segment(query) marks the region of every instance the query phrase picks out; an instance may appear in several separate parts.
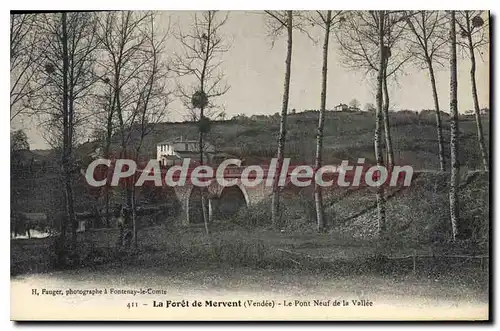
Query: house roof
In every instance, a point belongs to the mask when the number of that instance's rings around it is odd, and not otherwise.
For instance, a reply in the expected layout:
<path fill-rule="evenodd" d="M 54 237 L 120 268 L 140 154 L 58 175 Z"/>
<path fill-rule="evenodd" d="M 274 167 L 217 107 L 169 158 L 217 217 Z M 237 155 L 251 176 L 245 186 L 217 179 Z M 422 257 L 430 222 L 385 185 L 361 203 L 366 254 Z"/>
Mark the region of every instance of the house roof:
<path fill-rule="evenodd" d="M 161 145 L 177 143 L 199 143 L 199 140 L 188 140 L 182 139 L 176 138 L 178 139 L 172 139 L 164 141 L 157 143 L 157 145 Z M 204 141 L 204 144 L 210 144 L 210 142 Z"/>
<path fill-rule="evenodd" d="M 164 158 L 168 160 L 176 160 L 181 159 L 176 155 L 167 155 L 165 156 L 161 156 Z"/>
<path fill-rule="evenodd" d="M 217 152 L 206 152 L 209 154 L 216 156 L 233 157 L 237 157 L 233 154 L 232 154 L 220 151 L 215 151 Z"/>
<path fill-rule="evenodd" d="M 187 157 L 191 156 L 195 157 L 199 157 L 200 154 L 199 151 L 176 151 L 177 154 L 182 157 Z M 205 150 L 204 153 L 205 154 L 206 154 Z"/>

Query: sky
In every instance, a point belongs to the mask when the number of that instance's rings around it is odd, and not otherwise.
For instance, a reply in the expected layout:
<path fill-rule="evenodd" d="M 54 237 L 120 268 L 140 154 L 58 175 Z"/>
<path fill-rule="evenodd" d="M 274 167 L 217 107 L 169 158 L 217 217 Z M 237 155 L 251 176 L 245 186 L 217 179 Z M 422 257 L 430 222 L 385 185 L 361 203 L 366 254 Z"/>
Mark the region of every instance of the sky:
<path fill-rule="evenodd" d="M 231 41 L 231 48 L 223 57 L 222 67 L 230 90 L 218 101 L 224 105 L 227 118 L 240 114 L 250 116 L 254 114 L 273 114 L 280 111 L 282 102 L 286 48 L 286 39 L 283 35 L 273 43 L 268 35 L 263 12 L 231 11 L 227 22 L 222 31 Z M 299 112 L 305 109 L 320 109 L 320 99 L 322 56 L 322 34 L 319 30 L 312 33 L 319 39 L 316 44 L 307 36 L 299 32 L 294 32 L 289 108 Z M 357 72 L 343 66 L 341 62 L 339 48 L 334 36 L 331 37 L 329 51 L 327 101 L 327 109 L 331 109 L 340 103 L 348 103 L 354 98 L 358 100 L 362 109 L 367 102 L 375 104 L 374 85 L 373 78 L 366 77 L 364 72 Z M 417 110 L 434 109 L 429 76 L 426 70 L 418 69 L 409 65 L 398 78 L 397 82 L 391 81 L 389 88 L 392 108 Z M 461 113 L 473 108 L 470 79 L 470 62 L 468 58 L 459 57 L 458 70 L 458 106 Z M 489 107 L 489 56 L 488 49 L 484 49 L 482 57 L 477 56 L 477 68 L 476 77 L 480 107 Z M 10 124 L 12 129 L 25 129 L 32 149 L 43 149 L 48 148 L 40 133 L 40 129 L 33 120 L 22 117 Z M 165 11 L 160 13 L 158 25 L 165 28 L 169 21 L 184 29 L 188 28 L 194 12 L 169 12 Z M 438 70 L 436 77 L 441 109 L 446 111 L 449 107 L 449 71 L 446 67 Z M 168 121 L 182 121 L 187 112 L 179 101 L 174 101 L 170 106 Z M 177 46 L 173 38 L 168 41 L 167 52 L 175 51 Z"/>

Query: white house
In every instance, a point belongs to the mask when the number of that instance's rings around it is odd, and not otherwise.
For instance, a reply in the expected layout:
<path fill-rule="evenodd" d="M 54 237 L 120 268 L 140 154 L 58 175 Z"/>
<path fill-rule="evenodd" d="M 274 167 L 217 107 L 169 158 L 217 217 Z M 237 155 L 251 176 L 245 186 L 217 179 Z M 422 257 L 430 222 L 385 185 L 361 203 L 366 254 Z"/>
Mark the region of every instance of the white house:
<path fill-rule="evenodd" d="M 160 164 L 164 166 L 176 164 L 181 163 L 183 158 L 190 158 L 195 161 L 199 161 L 199 140 L 187 140 L 182 137 L 174 139 L 165 141 L 157 144 L 157 159 Z M 205 160 L 208 160 L 207 153 L 215 153 L 215 147 L 210 143 L 204 140 L 203 152 Z"/>
<path fill-rule="evenodd" d="M 346 104 L 340 103 L 340 104 L 335 106 L 334 109 L 334 111 L 345 111 L 349 110 L 349 106 Z"/>

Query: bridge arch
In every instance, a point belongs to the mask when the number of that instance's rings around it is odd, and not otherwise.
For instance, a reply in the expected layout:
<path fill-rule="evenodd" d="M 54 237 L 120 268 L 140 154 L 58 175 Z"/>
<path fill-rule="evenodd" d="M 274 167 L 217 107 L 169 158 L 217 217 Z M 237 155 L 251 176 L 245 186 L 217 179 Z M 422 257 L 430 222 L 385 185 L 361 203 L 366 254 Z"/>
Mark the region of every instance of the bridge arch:
<path fill-rule="evenodd" d="M 222 209 L 222 213 L 228 213 L 232 215 L 241 208 L 250 206 L 259 202 L 267 197 L 272 191 L 272 187 L 266 187 L 263 183 L 254 187 L 247 187 L 239 181 L 231 186 L 222 186 L 215 180 L 206 188 L 208 192 L 207 200 L 208 206 L 209 220 L 216 219 L 221 216 L 220 210 Z M 201 188 L 190 184 L 185 186 L 175 187 L 174 190 L 175 194 L 181 203 L 183 215 L 182 224 L 186 225 L 196 223 L 203 223 L 203 217 L 201 205 Z M 232 207 L 230 200 L 233 200 Z M 232 192 L 233 199 L 230 198 Z"/>
<path fill-rule="evenodd" d="M 248 193 L 243 185 L 234 185 L 230 186 L 223 187 L 217 200 L 217 210 L 218 216 L 224 219 L 232 216 L 238 212 L 242 208 L 246 208 L 249 204 L 249 200 Z"/>
<path fill-rule="evenodd" d="M 240 182 L 235 186 L 239 188 L 242 193 L 244 197 L 247 208 L 249 206 L 251 202 L 250 203 L 250 198 L 247 190 L 245 186 Z"/>

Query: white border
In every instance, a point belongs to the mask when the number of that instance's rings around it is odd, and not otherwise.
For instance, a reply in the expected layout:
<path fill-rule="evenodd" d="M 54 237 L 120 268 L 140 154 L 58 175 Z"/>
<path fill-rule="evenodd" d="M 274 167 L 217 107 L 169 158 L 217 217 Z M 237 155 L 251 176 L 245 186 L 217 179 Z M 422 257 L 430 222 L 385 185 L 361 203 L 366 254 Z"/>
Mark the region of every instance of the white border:
<path fill-rule="evenodd" d="M 3 77 L 8 77 L 8 26 L 9 22 L 8 11 L 13 9 L 20 10 L 36 9 L 41 10 L 57 9 L 74 10 L 134 9 L 191 10 L 218 9 L 245 10 L 270 9 L 391 9 L 486 9 L 490 9 L 493 16 L 498 15 L 499 0 L 455 0 L 437 1 L 433 0 L 415 1 L 362 1 L 358 0 L 340 1 L 303 1 L 291 0 L 280 2 L 275 2 L 256 0 L 249 2 L 241 2 L 233 0 L 214 0 L 210 1 L 192 0 L 173 1 L 169 0 L 141 1 L 134 0 L 108 1 L 97 0 L 75 1 L 57 1 L 53 0 L 39 1 L 29 1 L 1 2 L 2 7 L 7 7 L 2 10 L 1 29 L 2 61 Z M 10 292 L 10 269 L 4 267 L 2 311 L 2 329 L 12 329 L 16 326 L 9 321 L 10 309 L 10 300 L 6 294 Z M 3 114 L 6 120 L 1 123 L 6 126 L 1 132 L 4 137 L 0 139 L 3 155 L 9 155 L 10 146 L 7 125 L 7 111 L 8 107 L 6 94 L 10 81 L 3 79 L 1 89 L 5 94 L 5 106 Z M 6 221 L 9 217 L 10 197 L 9 184 L 2 185 L 1 200 L 4 218 L 2 234 L 8 237 L 10 222 Z M 5 266 L 10 259 L 10 240 L 2 240 L 3 245 L 2 250 Z M 0 168 L 5 184 L 10 182 L 8 162 L 3 162 Z M 457 327 L 453 325 L 423 325 L 427 330 L 438 329 L 445 327 Z M 27 329 L 38 328 L 52 329 L 54 325 L 28 325 L 23 327 Z M 498 46 L 498 21 L 495 19 L 495 29 L 492 42 Z M 114 325 L 113 328 L 120 328 L 139 329 L 145 327 L 142 325 L 127 326 L 123 325 Z M 293 326 L 289 325 L 271 325 L 280 328 L 299 327 L 307 328 L 310 326 L 302 324 Z M 84 325 L 84 329 L 100 330 L 104 326 L 92 325 Z M 500 206 L 500 197 L 495 194 L 495 201 L 490 202 L 491 206 Z M 498 154 L 499 142 L 495 138 L 493 155 Z M 499 127 L 500 116 L 496 115 L 492 127 Z M 498 238 L 498 225 L 494 225 L 494 237 Z M 236 325 L 218 325 L 214 327 L 234 328 Z M 253 328 L 263 329 L 272 326 L 254 325 Z M 207 326 L 191 325 L 186 328 L 202 327 L 206 328 Z M 498 188 L 499 180 L 497 175 L 494 185 Z M 344 325 L 335 325 L 336 328 L 353 327 Z M 499 163 L 495 162 L 493 172 L 497 170 Z M 490 107 L 495 111 L 497 109 L 496 103 Z M 169 325 L 166 327 L 174 329 L 179 326 Z M 331 325 L 322 325 L 319 327 L 331 328 Z M 353 328 L 362 328 L 366 325 L 357 325 Z M 498 84 L 493 92 L 495 96 L 498 89 Z M 493 255 L 496 256 L 498 244 Z M 165 324 L 157 327 L 165 328 Z M 394 327 L 401 327 L 400 323 Z M 378 327 L 386 327 L 385 324 Z"/>

